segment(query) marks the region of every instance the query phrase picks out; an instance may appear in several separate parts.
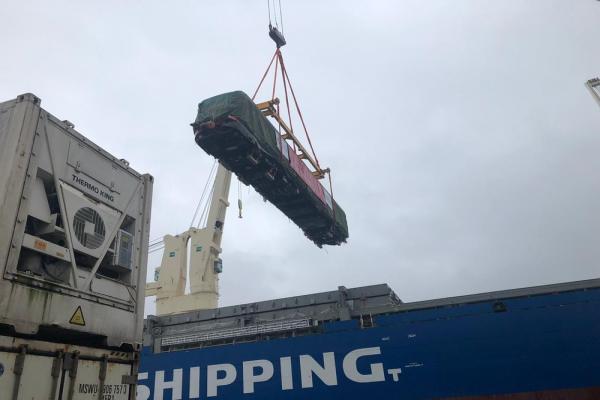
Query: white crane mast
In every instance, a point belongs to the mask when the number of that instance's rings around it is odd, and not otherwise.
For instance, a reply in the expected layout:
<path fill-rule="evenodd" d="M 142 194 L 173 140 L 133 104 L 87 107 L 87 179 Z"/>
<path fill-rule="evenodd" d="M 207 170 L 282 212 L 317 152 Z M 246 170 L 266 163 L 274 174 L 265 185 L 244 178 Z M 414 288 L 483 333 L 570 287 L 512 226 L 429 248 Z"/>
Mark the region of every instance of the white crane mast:
<path fill-rule="evenodd" d="M 231 172 L 219 164 L 216 174 L 208 211 L 207 222 L 204 228 L 192 228 L 178 235 L 165 235 L 164 240 L 164 249 L 161 265 L 157 270 L 157 277 L 156 282 L 148 283 L 146 287 L 146 296 L 156 296 L 156 315 L 166 315 L 201 309 L 213 309 L 218 307 L 219 288 L 218 284 L 219 274 L 222 270 L 222 263 L 219 257 L 221 250 L 221 242 L 226 211 L 229 204 L 228 200 L 231 177 Z M 190 255 L 189 262 L 190 293 L 185 293 L 188 273 L 188 242 Z"/>

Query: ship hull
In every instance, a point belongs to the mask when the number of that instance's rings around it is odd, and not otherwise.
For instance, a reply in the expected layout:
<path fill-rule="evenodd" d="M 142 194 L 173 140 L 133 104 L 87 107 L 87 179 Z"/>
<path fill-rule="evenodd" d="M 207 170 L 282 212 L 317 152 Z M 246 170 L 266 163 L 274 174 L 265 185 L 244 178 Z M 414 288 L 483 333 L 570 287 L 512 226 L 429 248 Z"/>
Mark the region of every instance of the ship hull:
<path fill-rule="evenodd" d="M 475 400 L 484 399 L 564 399 L 575 400 L 600 399 L 600 288 L 585 289 L 515 297 L 490 296 L 490 300 L 396 309 L 392 312 L 372 315 L 367 328 L 357 320 L 322 322 L 316 331 L 301 336 L 174 351 L 156 352 L 145 346 L 141 361 L 138 400 L 211 398 L 236 399 L 453 399 Z"/>

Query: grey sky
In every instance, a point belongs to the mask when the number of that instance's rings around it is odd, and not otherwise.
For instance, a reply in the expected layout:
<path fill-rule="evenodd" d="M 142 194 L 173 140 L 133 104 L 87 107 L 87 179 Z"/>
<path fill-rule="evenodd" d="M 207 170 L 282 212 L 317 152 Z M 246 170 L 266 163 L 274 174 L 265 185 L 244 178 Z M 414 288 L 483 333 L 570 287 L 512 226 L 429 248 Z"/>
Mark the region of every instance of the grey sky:
<path fill-rule="evenodd" d="M 585 80 L 600 75 L 600 3 L 592 0 L 412 1 L 283 1 L 286 38 L 285 60 L 321 163 L 332 168 L 336 198 L 348 215 L 350 240 L 341 247 L 318 250 L 286 217 L 251 190 L 243 189 L 245 219 L 236 218 L 236 182 L 232 187 L 223 243 L 222 305 L 387 281 L 405 301 L 598 277 L 600 257 L 600 110 L 584 86 Z M 135 169 L 155 175 L 152 237 L 186 230 L 213 160 L 194 144 L 190 126 L 199 100 L 230 90 L 253 91 L 274 49 L 266 34 L 267 14 L 265 1 L 86 1 L 4 1 L 0 15 L 0 41 L 4 56 L 0 66 L 0 99 L 6 100 L 28 91 L 41 97 L 43 106 L 58 117 L 75 122 L 77 129 L 114 154 L 129 160 Z M 155 256 L 149 269 L 159 264 Z"/>

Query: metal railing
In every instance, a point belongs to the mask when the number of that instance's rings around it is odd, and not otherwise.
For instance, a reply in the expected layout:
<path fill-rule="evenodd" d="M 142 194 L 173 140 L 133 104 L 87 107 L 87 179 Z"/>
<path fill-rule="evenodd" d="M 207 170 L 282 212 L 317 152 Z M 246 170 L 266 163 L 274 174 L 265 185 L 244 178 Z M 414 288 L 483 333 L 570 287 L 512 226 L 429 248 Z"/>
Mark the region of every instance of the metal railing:
<path fill-rule="evenodd" d="M 308 328 L 311 326 L 311 319 L 298 319 L 296 320 L 287 320 L 260 324 L 242 327 L 219 330 L 199 333 L 167 337 L 161 339 L 161 346 L 167 346 L 189 344 L 211 341 L 228 339 L 247 336 L 253 336 L 262 334 Z"/>

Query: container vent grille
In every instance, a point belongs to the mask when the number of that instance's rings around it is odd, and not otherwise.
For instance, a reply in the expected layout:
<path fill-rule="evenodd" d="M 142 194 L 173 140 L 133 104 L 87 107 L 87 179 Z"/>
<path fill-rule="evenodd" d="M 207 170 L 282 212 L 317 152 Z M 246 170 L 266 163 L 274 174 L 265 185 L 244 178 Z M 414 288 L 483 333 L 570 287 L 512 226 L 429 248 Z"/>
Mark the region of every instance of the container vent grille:
<path fill-rule="evenodd" d="M 77 239 L 81 245 L 89 249 L 96 249 L 102 245 L 105 239 L 105 226 L 100 214 L 91 208 L 87 207 L 83 207 L 76 212 L 73 221 L 73 228 Z"/>

